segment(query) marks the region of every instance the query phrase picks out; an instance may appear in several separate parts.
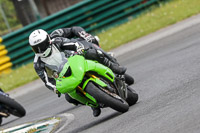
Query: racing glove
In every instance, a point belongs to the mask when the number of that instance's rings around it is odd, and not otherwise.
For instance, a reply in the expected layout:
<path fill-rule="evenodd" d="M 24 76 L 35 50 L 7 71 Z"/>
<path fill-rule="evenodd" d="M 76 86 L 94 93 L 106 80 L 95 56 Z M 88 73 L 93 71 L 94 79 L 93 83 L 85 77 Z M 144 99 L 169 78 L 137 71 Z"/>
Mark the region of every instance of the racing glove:
<path fill-rule="evenodd" d="M 79 44 L 78 42 L 75 43 L 76 47 L 76 52 L 80 55 L 84 55 L 84 48 L 83 44 Z"/>
<path fill-rule="evenodd" d="M 82 32 L 78 32 L 81 38 L 87 41 L 88 42 L 94 43 L 98 45 L 99 47 L 99 39 L 96 35 L 95 37 L 90 34 L 86 33 L 85 31 L 80 31 Z"/>

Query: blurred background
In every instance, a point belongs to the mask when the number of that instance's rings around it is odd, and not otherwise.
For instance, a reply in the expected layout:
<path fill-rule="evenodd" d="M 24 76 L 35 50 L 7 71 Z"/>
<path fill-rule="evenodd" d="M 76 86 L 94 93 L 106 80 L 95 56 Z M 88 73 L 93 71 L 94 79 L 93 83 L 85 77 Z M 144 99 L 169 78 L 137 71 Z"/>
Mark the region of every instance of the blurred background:
<path fill-rule="evenodd" d="M 83 0 L 80 0 L 35 0 L 0 0 L 0 13 L 1 11 L 0 20 L 0 24 L 1 22 L 0 29 L 0 36 L 3 35 L 27 25 L 31 23 L 41 19 L 57 12 L 75 4 L 81 1 Z"/>
<path fill-rule="evenodd" d="M 45 30 L 49 33 L 56 29 L 75 26 L 81 26 L 88 32 L 94 35 L 98 35 L 100 39 L 100 46 L 106 51 L 108 51 L 119 46 L 156 31 L 162 28 L 178 22 L 191 16 L 200 13 L 200 0 L 0 0 L 0 86 L 9 90 L 39 78 L 38 77 L 33 68 L 33 64 L 34 54 L 29 46 L 28 39 L 29 35 L 33 30 L 41 28 Z"/>

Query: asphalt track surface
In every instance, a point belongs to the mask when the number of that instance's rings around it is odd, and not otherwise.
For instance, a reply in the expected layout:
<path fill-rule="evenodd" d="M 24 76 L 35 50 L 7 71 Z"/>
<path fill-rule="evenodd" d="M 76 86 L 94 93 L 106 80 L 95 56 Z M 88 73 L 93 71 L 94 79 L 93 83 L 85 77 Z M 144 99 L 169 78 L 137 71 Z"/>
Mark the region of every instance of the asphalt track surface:
<path fill-rule="evenodd" d="M 128 112 L 122 114 L 108 108 L 102 110 L 102 114 L 96 118 L 92 116 L 92 112 L 89 107 L 81 106 L 76 107 L 66 102 L 63 95 L 60 99 L 58 97 L 43 86 L 39 80 L 23 87 L 24 91 L 18 95 L 10 94 L 25 107 L 27 111 L 27 115 L 22 118 L 11 116 L 3 120 L 3 124 L 0 128 L 6 128 L 52 116 L 54 116 L 65 113 L 72 114 L 73 117 L 71 122 L 64 125 L 59 132 L 62 133 L 75 133 L 79 132 L 88 133 L 190 133 L 200 133 L 200 127 L 200 68 L 200 23 L 195 23 L 191 24 L 190 22 L 199 19 L 199 15 L 185 21 L 161 30 L 124 46 L 123 49 L 129 49 L 123 53 L 122 53 L 117 57 L 120 63 L 128 68 L 128 73 L 134 76 L 136 83 L 131 87 L 139 93 L 139 100 L 137 104 L 131 107 Z M 153 38 L 158 38 L 147 42 L 141 47 L 131 49 L 131 46 L 137 44 L 135 43 Z M 181 29 L 174 32 L 169 32 L 186 23 L 190 23 L 190 26 Z M 170 33 L 165 36 L 159 37 L 163 32 Z M 34 88 L 34 86 L 37 88 L 29 90 L 29 88 Z M 118 51 L 121 47 L 115 50 Z"/>

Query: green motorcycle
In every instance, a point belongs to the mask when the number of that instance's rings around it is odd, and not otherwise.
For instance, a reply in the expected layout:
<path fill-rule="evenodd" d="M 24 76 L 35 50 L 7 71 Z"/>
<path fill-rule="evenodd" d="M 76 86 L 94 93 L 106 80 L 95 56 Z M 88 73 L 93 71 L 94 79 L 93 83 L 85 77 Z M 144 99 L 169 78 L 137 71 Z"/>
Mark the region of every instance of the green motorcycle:
<path fill-rule="evenodd" d="M 64 94 L 67 93 L 72 98 L 87 106 L 104 108 L 105 107 L 109 107 L 115 110 L 123 113 L 128 111 L 129 107 L 137 102 L 138 98 L 138 94 L 126 84 L 123 76 L 114 74 L 111 69 L 101 64 L 96 61 L 90 60 L 85 59 L 83 56 L 77 55 L 72 56 L 68 58 L 66 58 L 64 53 L 60 53 L 54 54 L 53 60 L 45 66 L 48 76 L 55 78 L 56 82 L 56 87 L 59 92 Z"/>

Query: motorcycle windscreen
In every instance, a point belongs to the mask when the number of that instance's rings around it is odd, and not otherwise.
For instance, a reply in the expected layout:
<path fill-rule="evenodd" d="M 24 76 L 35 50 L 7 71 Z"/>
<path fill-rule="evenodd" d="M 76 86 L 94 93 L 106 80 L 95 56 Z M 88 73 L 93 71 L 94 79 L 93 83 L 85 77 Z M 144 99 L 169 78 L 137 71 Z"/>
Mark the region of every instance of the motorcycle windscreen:
<path fill-rule="evenodd" d="M 47 76 L 51 78 L 57 78 L 57 77 L 61 71 L 62 71 L 64 66 L 68 61 L 63 52 L 55 52 L 48 57 L 44 59 L 41 60 L 44 62 L 45 62 L 45 69 L 47 73 Z"/>

